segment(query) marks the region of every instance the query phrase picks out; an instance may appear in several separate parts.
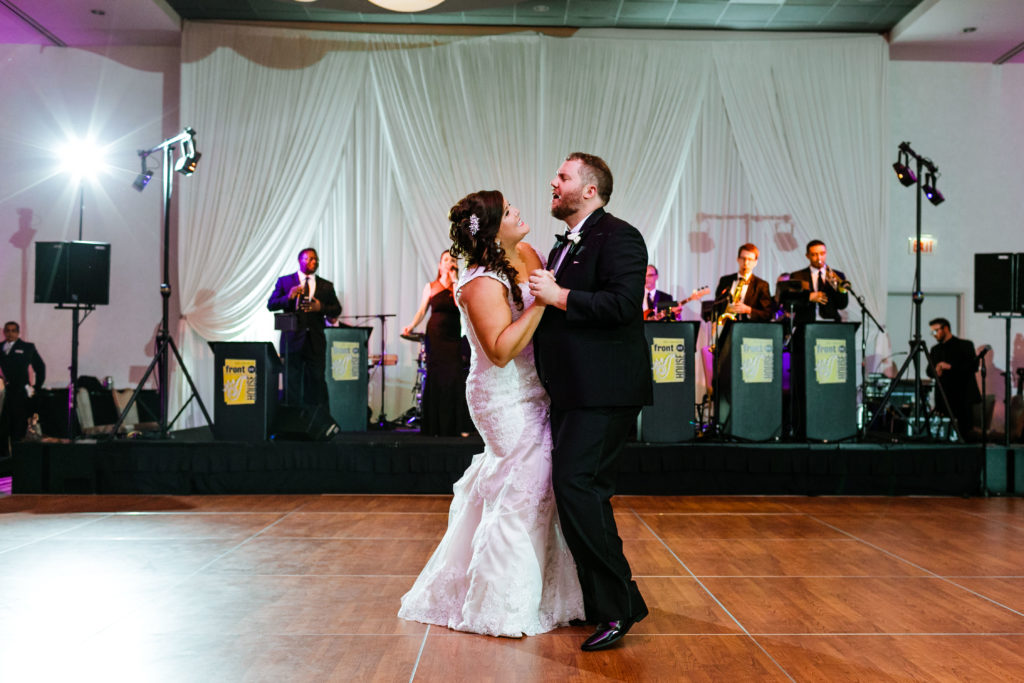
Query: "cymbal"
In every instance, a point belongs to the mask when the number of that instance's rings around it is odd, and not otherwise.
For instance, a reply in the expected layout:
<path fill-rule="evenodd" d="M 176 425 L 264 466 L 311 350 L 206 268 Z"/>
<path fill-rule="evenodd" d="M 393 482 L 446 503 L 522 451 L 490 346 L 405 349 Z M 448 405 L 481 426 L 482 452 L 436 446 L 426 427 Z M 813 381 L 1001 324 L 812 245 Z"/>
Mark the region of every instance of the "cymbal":
<path fill-rule="evenodd" d="M 401 334 L 400 336 L 402 339 L 418 343 L 423 341 L 425 335 L 422 333 L 411 333 L 407 334 Z"/>

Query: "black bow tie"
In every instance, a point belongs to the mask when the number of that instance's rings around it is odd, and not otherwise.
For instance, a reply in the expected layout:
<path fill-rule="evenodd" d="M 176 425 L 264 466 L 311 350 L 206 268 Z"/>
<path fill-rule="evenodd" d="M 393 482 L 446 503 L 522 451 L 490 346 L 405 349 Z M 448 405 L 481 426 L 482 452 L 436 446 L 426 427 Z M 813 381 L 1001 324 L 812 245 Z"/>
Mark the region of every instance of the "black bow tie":
<path fill-rule="evenodd" d="M 556 247 L 560 247 L 564 245 L 569 240 L 570 230 L 566 230 L 564 233 L 555 235 L 556 243 Z"/>

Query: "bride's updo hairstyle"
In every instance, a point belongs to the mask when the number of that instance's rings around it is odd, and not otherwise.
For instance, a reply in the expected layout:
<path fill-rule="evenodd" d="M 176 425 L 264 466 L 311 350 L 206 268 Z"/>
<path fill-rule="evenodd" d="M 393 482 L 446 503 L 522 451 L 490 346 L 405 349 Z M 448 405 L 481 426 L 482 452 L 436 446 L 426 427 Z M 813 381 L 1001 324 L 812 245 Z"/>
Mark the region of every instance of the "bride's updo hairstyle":
<path fill-rule="evenodd" d="M 510 263 L 497 238 L 504 207 L 504 198 L 498 190 L 474 192 L 458 201 L 449 211 L 451 247 L 450 252 L 452 256 L 465 258 L 469 267 L 481 266 L 486 270 L 502 273 L 508 281 L 514 302 L 521 311 L 523 306 L 522 293 L 516 282 L 518 272 Z"/>

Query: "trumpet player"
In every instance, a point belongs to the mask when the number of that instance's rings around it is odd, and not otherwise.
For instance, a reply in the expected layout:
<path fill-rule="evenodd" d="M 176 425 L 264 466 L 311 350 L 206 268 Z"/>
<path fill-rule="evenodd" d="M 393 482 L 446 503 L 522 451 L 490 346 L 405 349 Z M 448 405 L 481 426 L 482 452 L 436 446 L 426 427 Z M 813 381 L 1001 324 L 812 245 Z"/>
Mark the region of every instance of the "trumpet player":
<path fill-rule="evenodd" d="M 833 269 L 826 264 L 827 252 L 826 246 L 822 240 L 812 240 L 807 245 L 805 254 L 809 262 L 807 268 L 790 273 L 790 280 L 803 281 L 808 295 L 806 303 L 800 302 L 794 310 L 794 323 L 800 325 L 817 321 L 837 321 L 841 319 L 840 311 L 848 306 L 849 296 L 845 288 L 847 283 L 846 276 L 840 271 Z"/>
<path fill-rule="evenodd" d="M 759 251 L 755 244 L 748 243 L 739 247 L 737 259 L 738 272 L 723 276 L 719 281 L 715 291 L 716 308 L 723 305 L 725 313 L 721 317 L 725 319 L 765 322 L 771 319 L 773 311 L 773 301 L 769 284 L 752 273 L 758 261 Z"/>

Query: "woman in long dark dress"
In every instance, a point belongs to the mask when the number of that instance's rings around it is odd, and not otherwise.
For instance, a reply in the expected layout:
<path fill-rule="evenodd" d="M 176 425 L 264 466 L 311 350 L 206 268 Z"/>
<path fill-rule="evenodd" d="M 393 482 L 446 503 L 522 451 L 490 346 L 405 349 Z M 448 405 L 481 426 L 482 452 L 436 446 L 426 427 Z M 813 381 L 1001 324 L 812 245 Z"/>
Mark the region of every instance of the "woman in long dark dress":
<path fill-rule="evenodd" d="M 437 279 L 425 285 L 420 306 L 412 323 L 402 330 L 402 334 L 410 334 L 430 309 L 430 316 L 427 322 L 425 339 L 426 361 L 426 377 L 423 394 L 421 425 L 421 434 L 446 436 L 465 435 L 469 429 L 470 422 L 465 392 L 467 364 L 464 358 L 468 355 L 461 329 L 460 315 L 452 292 L 458 275 L 456 260 L 446 250 L 440 257 Z"/>

